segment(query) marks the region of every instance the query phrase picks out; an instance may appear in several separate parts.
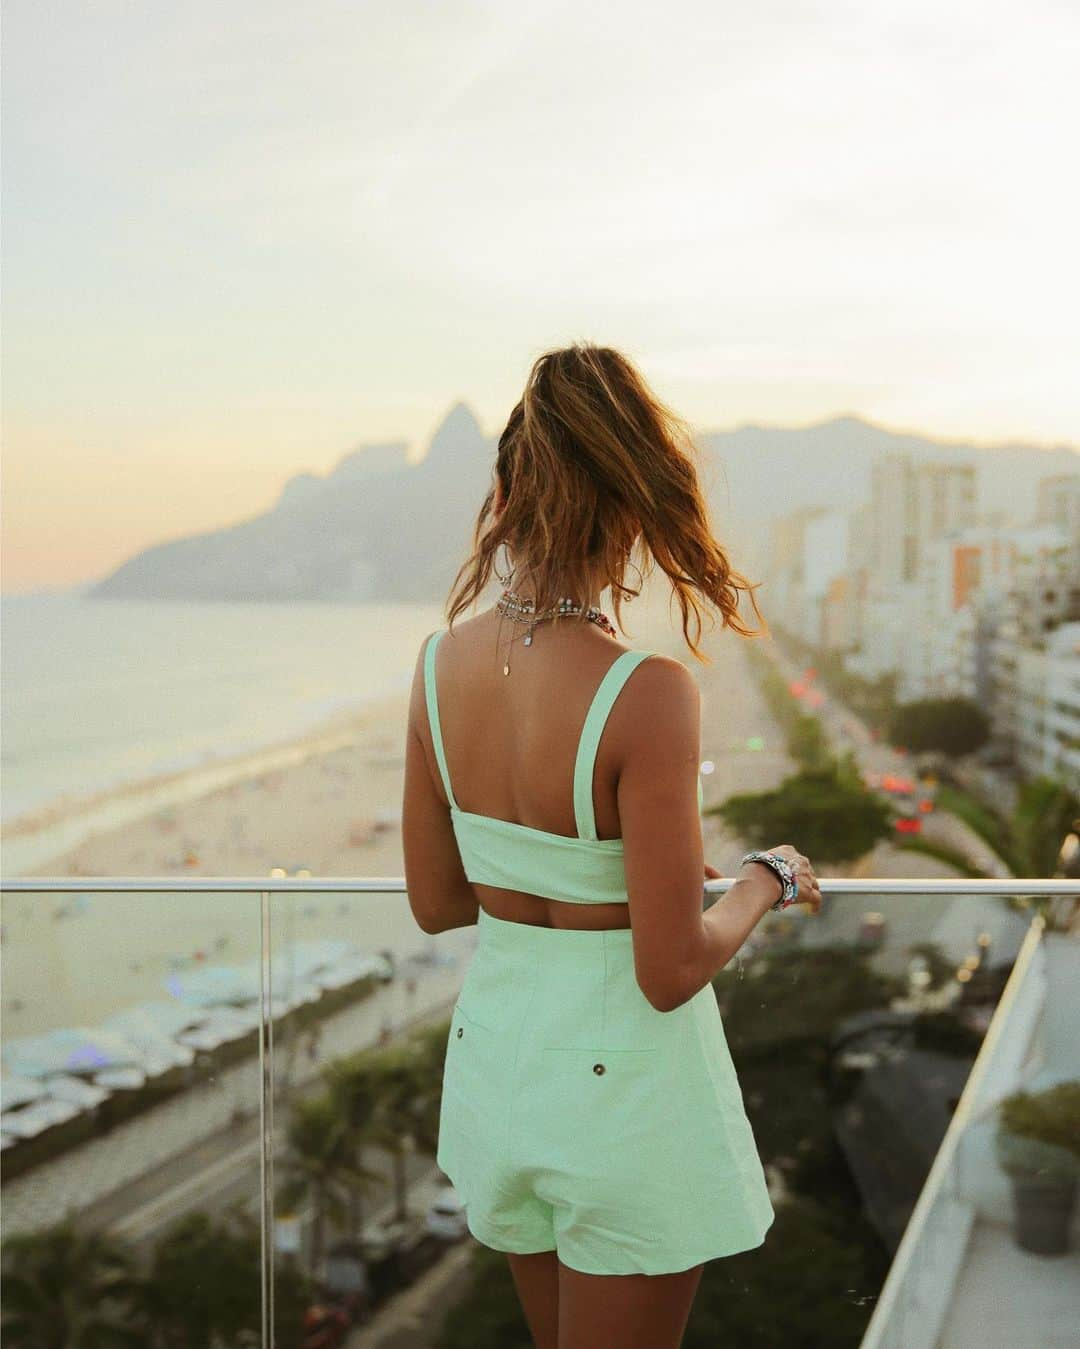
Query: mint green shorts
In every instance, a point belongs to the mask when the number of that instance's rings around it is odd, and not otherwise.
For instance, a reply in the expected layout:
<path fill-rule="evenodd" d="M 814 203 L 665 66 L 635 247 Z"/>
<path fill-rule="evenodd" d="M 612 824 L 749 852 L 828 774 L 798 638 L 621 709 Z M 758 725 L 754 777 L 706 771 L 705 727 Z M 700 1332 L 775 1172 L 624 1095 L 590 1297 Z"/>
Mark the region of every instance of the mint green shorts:
<path fill-rule="evenodd" d="M 498 919 L 480 909 L 477 943 L 452 1015 L 446 1054 L 436 1161 L 461 1196 L 470 1232 L 482 1243 L 503 1252 L 527 1253 L 555 1250 L 564 1265 L 592 1274 L 670 1273 L 760 1245 L 775 1216 L 711 984 L 673 1012 L 653 1009 L 635 981 L 631 930 L 587 931 L 552 929 Z"/>

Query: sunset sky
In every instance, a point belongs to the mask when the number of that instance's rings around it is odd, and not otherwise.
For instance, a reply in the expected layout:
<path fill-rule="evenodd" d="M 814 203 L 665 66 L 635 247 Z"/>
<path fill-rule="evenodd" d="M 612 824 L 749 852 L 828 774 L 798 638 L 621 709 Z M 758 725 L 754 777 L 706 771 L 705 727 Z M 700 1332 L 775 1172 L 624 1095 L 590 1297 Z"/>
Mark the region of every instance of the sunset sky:
<path fill-rule="evenodd" d="M 6 0 L 3 39 L 3 590 L 92 580 L 154 541 L 213 528 L 267 509 L 290 474 L 327 471 L 359 442 L 403 438 L 417 454 L 449 405 L 464 397 L 490 433 L 500 428 L 534 357 L 548 346 L 582 337 L 626 348 L 663 395 L 700 427 L 805 423 L 844 413 L 948 438 L 1080 441 L 1080 271 L 1076 264 L 1079 11 L 1069 0 L 825 0 L 668 0 L 664 3 L 338 1 Z"/>

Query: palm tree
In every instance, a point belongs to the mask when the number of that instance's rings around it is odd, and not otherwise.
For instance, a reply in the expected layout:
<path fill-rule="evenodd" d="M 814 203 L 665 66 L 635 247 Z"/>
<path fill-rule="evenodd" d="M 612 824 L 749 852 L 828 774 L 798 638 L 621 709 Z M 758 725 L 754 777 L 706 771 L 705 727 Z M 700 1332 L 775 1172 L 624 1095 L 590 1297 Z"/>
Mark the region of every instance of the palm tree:
<path fill-rule="evenodd" d="M 368 1192 L 380 1184 L 383 1178 L 379 1172 L 364 1165 L 363 1158 L 364 1147 L 377 1144 L 379 1108 L 379 1081 L 374 1066 L 382 1050 L 363 1050 L 329 1065 L 323 1075 L 336 1111 L 345 1127 L 345 1145 L 349 1154 L 351 1179 L 348 1198 L 348 1235 L 355 1240 L 359 1237 L 363 1223 L 362 1206 Z"/>
<path fill-rule="evenodd" d="M 149 1334 L 139 1305 L 140 1281 L 131 1250 L 119 1238 L 100 1231 L 80 1232 L 69 1220 L 41 1232 L 9 1236 L 3 1243 L 3 1306 L 0 1324 L 6 1349 L 140 1349 L 146 1346 Z"/>
<path fill-rule="evenodd" d="M 261 1236 L 256 1219 L 245 1210 L 245 1199 L 238 1199 L 220 1216 L 194 1210 L 175 1220 L 155 1245 L 146 1279 L 144 1301 L 154 1330 L 153 1349 L 184 1349 L 197 1345 L 209 1349 L 238 1349 L 242 1343 L 260 1343 L 262 1316 L 260 1280 Z M 298 1344 L 302 1336 L 303 1311 L 311 1296 L 309 1281 L 299 1270 L 284 1264 L 275 1269 L 274 1321 L 279 1344 Z"/>
<path fill-rule="evenodd" d="M 1080 799 L 1059 780 L 1039 775 L 1021 785 L 1015 809 L 1008 815 L 946 783 L 939 787 L 935 804 L 963 821 L 998 858 L 1004 870 L 1016 877 L 1051 878 L 1059 869 L 1062 843 L 1080 813 Z M 966 852 L 918 835 L 907 835 L 893 841 L 895 846 L 935 858 L 976 880 L 993 878 Z M 1022 907 L 1033 905 L 1049 919 L 1051 900 L 1015 900 Z"/>
<path fill-rule="evenodd" d="M 371 1141 L 391 1155 L 394 1175 L 395 1217 L 403 1221 L 407 1216 L 407 1183 L 406 1162 L 407 1152 L 415 1141 L 415 1100 L 423 1089 L 419 1065 L 419 1058 L 414 1048 L 407 1043 L 401 1046 L 392 1046 L 382 1050 L 373 1062 L 373 1085 L 378 1106 L 372 1120 Z"/>
<path fill-rule="evenodd" d="M 286 1133 L 287 1149 L 283 1164 L 285 1178 L 279 1194 L 280 1201 L 292 1208 L 309 1201 L 313 1209 L 312 1272 L 317 1278 L 324 1254 L 326 1222 L 328 1218 L 341 1225 L 348 1215 L 348 1197 L 350 1189 L 363 1182 L 356 1168 L 347 1124 L 334 1097 L 329 1092 L 295 1101 Z"/>

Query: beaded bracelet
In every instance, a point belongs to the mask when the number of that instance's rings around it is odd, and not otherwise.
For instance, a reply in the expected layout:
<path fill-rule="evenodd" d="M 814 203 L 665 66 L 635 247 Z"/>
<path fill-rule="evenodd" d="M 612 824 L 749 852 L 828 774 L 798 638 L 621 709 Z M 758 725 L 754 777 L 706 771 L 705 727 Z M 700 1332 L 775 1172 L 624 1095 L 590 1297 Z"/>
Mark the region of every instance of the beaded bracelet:
<path fill-rule="evenodd" d="M 769 867 L 780 880 L 782 885 L 781 896 L 769 907 L 773 911 L 782 911 L 798 900 L 798 881 L 794 866 L 788 859 L 777 853 L 768 851 L 755 850 L 747 853 L 740 859 L 740 866 L 751 861 L 759 862 Z"/>

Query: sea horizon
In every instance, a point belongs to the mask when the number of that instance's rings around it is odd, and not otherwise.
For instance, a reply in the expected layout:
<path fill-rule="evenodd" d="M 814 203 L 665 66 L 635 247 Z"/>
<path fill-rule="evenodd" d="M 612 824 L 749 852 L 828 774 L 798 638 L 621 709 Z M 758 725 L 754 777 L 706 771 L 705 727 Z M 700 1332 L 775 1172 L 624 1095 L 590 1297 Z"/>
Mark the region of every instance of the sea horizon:
<path fill-rule="evenodd" d="M 441 605 L 413 603 L 207 603 L 92 600 L 72 590 L 0 597 L 3 649 L 0 827 L 6 874 L 13 875 L 71 846 L 88 834 L 125 822 L 153 810 L 348 742 L 357 717 L 384 700 L 408 694 L 419 642 L 443 621 Z"/>

